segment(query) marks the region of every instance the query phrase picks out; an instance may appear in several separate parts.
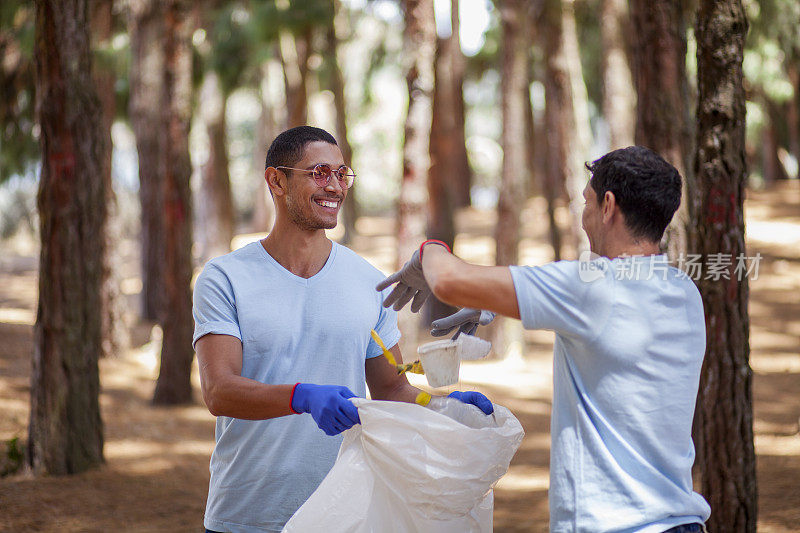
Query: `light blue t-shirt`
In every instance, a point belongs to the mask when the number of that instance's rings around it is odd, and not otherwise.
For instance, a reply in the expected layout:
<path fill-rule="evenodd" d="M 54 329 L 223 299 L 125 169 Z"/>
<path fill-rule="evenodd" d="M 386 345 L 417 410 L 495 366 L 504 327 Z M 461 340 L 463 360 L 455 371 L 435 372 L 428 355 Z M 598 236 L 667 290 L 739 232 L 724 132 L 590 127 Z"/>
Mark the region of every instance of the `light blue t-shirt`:
<path fill-rule="evenodd" d="M 691 429 L 705 345 L 705 327 L 702 300 L 693 282 L 661 256 L 598 258 L 591 262 L 561 261 L 538 267 L 510 267 L 524 328 L 555 330 L 553 411 L 551 416 L 550 501 L 550 531 L 555 532 L 660 532 L 680 524 L 706 521 L 711 509 L 702 496 L 693 491 L 691 469 L 695 455 Z"/>
<path fill-rule="evenodd" d="M 242 376 L 270 384 L 292 384 L 299 382 L 348 386 L 357 396 L 365 397 L 365 359 L 383 353 L 371 338 L 370 329 L 376 329 L 388 348 L 394 346 L 400 338 L 395 312 L 382 306 L 383 295 L 373 288 L 384 276 L 365 260 L 347 248 L 334 243 L 326 263 L 318 273 L 307 279 L 292 274 L 271 257 L 258 241 L 208 262 L 195 284 L 193 314 L 195 322 L 194 343 L 205 334 L 225 334 L 241 339 L 243 351 Z M 211 530 L 236 532 L 280 531 L 284 524 L 314 491 L 334 464 L 342 438 L 326 436 L 307 413 L 257 421 L 242 420 L 221 416 L 217 418 L 215 435 L 216 443 L 210 462 L 211 476 L 204 525 Z"/>

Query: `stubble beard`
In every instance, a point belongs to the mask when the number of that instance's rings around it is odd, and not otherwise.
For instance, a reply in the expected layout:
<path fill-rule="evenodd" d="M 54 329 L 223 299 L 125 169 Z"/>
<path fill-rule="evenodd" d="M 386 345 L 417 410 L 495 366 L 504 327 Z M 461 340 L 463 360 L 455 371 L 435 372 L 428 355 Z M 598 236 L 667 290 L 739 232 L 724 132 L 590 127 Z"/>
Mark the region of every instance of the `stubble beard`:
<path fill-rule="evenodd" d="M 292 195 L 287 195 L 286 201 L 287 213 L 290 220 L 302 230 L 312 231 L 322 229 L 333 229 L 336 225 L 336 221 L 330 222 L 326 222 L 304 211 L 300 205 L 294 201 Z"/>

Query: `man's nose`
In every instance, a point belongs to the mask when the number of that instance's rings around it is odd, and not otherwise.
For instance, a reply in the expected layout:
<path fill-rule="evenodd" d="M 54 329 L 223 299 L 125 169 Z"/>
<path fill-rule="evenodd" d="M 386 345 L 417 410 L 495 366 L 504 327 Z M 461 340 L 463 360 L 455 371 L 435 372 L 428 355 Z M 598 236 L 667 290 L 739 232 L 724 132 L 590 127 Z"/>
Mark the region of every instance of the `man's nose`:
<path fill-rule="evenodd" d="M 343 188 L 341 183 L 338 177 L 333 173 L 331 173 L 330 178 L 324 189 L 329 192 L 344 193 L 346 188 Z"/>

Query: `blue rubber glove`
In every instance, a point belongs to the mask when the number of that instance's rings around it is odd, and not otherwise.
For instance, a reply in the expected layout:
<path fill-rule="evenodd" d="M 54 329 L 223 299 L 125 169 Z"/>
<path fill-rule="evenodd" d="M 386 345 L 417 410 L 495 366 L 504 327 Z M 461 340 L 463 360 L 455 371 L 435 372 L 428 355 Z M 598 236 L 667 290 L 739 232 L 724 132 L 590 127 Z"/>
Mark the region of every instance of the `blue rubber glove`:
<path fill-rule="evenodd" d="M 492 402 L 484 395 L 476 391 L 454 391 L 447 396 L 458 400 L 464 403 L 474 405 L 480 409 L 484 414 L 489 415 L 493 413 L 494 409 Z"/>
<path fill-rule="evenodd" d="M 356 395 L 346 387 L 333 385 L 320 385 L 300 383 L 295 386 L 291 401 L 291 409 L 298 413 L 310 413 L 320 429 L 330 436 L 336 435 L 360 423 L 357 407 L 348 399 Z"/>

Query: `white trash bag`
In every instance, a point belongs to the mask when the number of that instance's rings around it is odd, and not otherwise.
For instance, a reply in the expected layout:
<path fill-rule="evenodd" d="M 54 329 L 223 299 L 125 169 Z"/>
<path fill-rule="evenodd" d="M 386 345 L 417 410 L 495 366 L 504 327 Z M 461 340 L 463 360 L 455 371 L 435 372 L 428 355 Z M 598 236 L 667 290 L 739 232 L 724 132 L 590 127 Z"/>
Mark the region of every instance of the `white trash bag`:
<path fill-rule="evenodd" d="M 493 498 L 492 487 L 506 472 L 524 434 L 521 424 L 505 407 L 495 405 L 494 415 L 484 415 L 477 407 L 449 398 L 434 398 L 427 408 L 407 403 L 380 401 L 352 398 L 353 403 L 358 407 L 361 423 L 346 431 L 336 462 L 319 487 L 286 524 L 283 532 L 366 533 L 456 533 L 492 531 Z"/>

